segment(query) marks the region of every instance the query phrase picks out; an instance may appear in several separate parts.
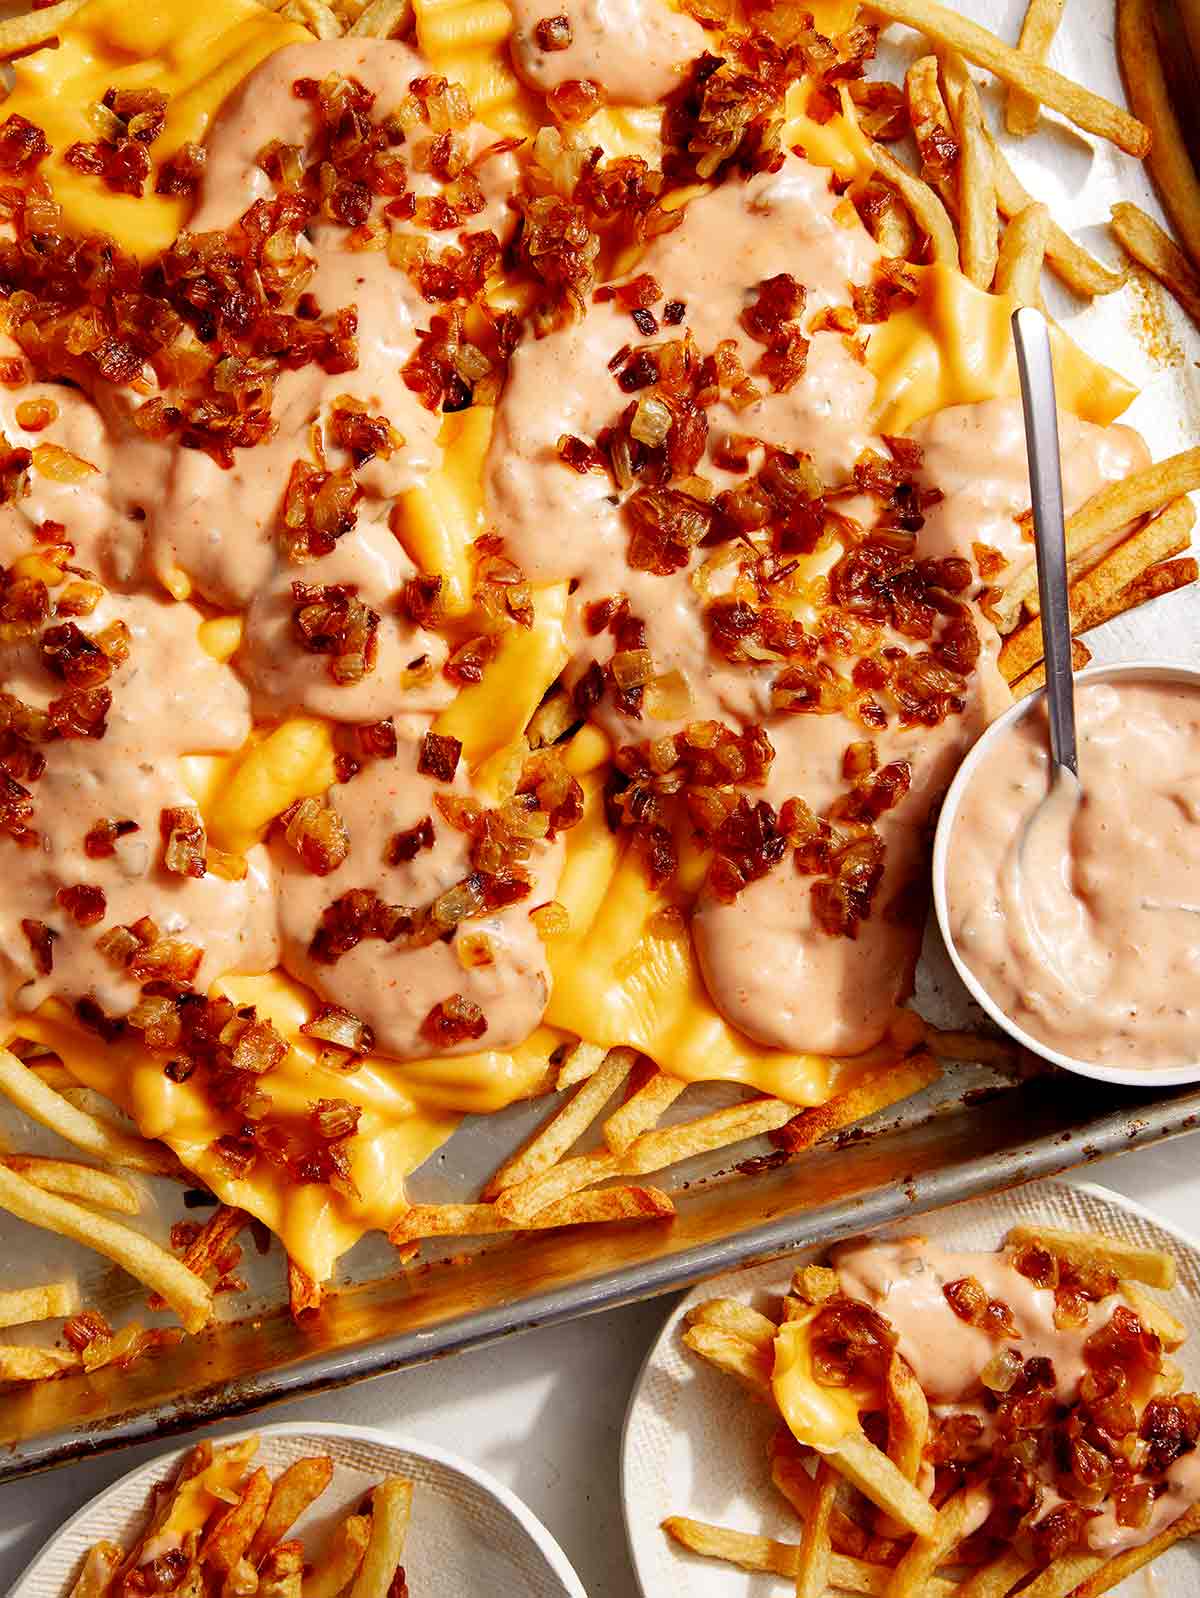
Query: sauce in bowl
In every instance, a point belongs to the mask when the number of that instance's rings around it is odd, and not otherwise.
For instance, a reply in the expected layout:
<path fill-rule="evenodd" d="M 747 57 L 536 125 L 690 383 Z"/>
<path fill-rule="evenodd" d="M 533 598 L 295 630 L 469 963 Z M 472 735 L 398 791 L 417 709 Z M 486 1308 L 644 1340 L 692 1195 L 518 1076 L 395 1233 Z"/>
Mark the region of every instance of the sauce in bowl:
<path fill-rule="evenodd" d="M 1084 674 L 1075 685 L 1080 782 L 1052 781 L 1044 697 L 1004 718 L 980 744 L 948 799 L 935 869 L 939 917 L 959 970 L 982 1003 L 1034 1047 L 1063 1063 L 1099 1067 L 1099 1074 L 1200 1070 L 1200 673 L 1133 667 Z"/>

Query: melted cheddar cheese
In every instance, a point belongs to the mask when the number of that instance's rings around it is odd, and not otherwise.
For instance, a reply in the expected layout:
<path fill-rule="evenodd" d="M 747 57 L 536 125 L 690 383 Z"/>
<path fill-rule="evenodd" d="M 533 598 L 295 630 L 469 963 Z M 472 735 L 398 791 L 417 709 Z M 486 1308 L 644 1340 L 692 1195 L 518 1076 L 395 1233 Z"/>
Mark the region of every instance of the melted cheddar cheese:
<path fill-rule="evenodd" d="M 795 1312 L 795 1317 L 781 1324 L 775 1340 L 772 1391 L 786 1425 L 799 1442 L 824 1453 L 832 1452 L 860 1429 L 859 1412 L 880 1407 L 881 1394 L 871 1385 L 830 1386 L 818 1382 L 813 1374 L 812 1325 L 821 1308 L 814 1305 Z"/>

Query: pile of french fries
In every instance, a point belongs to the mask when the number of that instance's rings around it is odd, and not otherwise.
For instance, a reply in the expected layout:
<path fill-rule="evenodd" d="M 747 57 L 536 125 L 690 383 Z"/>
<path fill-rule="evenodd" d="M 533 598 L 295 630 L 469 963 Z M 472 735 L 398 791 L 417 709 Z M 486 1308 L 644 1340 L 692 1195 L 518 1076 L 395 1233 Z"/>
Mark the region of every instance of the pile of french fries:
<path fill-rule="evenodd" d="M 402 1559 L 411 1514 L 413 1483 L 401 1477 L 388 1477 L 375 1486 L 360 1506 L 336 1525 L 316 1561 L 307 1562 L 303 1543 L 287 1536 L 303 1514 L 319 1499 L 333 1477 L 333 1461 L 325 1455 L 297 1459 L 272 1480 L 265 1468 L 248 1469 L 260 1441 L 254 1436 L 224 1446 L 202 1441 L 186 1455 L 172 1483 L 157 1490 L 142 1534 L 128 1551 L 109 1541 L 97 1542 L 85 1555 L 69 1598 L 129 1598 L 168 1588 L 181 1598 L 363 1598 L 407 1598 L 408 1590 Z"/>
<path fill-rule="evenodd" d="M 769 1480 L 800 1521 L 798 1542 L 783 1542 L 675 1515 L 662 1522 L 665 1532 L 688 1552 L 794 1581 L 797 1598 L 821 1598 L 846 1591 L 886 1598 L 1070 1598 L 1097 1598 L 1181 1540 L 1200 1533 L 1200 1504 L 1191 1506 L 1177 1521 L 1142 1545 L 1111 1557 L 1088 1551 L 1069 1552 L 1039 1568 L 1023 1540 L 980 1567 L 956 1559 L 960 1544 L 980 1522 L 987 1482 L 969 1482 L 937 1505 L 917 1487 L 930 1429 L 929 1404 L 910 1366 L 897 1350 L 888 1363 L 884 1387 L 886 1447 L 879 1447 L 861 1430 L 828 1453 L 801 1446 L 782 1423 L 770 1441 Z M 837 1271 L 817 1264 L 798 1268 L 775 1316 L 728 1296 L 702 1302 L 689 1313 L 683 1340 L 690 1350 L 740 1382 L 754 1401 L 776 1408 L 772 1384 L 775 1340 L 781 1324 L 839 1291 Z M 1037 1246 L 1077 1267 L 1095 1267 L 1116 1273 L 1122 1298 L 1169 1352 L 1181 1346 L 1186 1330 L 1170 1310 L 1145 1289 L 1174 1287 L 1177 1269 L 1170 1253 L 1130 1245 L 1097 1233 L 1021 1225 L 1009 1229 L 1004 1247 Z M 1177 1390 L 1183 1377 L 1168 1360 L 1159 1381 L 1166 1392 Z"/>

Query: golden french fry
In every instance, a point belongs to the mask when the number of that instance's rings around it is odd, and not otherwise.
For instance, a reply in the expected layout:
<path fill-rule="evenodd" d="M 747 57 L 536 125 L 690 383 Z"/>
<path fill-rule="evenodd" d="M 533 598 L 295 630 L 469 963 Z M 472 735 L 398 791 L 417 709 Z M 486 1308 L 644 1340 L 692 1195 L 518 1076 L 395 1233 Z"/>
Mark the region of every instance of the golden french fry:
<path fill-rule="evenodd" d="M 628 1174 L 643 1174 L 666 1167 L 699 1154 L 710 1152 L 782 1127 L 797 1114 L 796 1107 L 774 1098 L 760 1098 L 725 1108 L 685 1123 L 645 1133 L 636 1139 L 622 1157 L 620 1170 Z"/>
<path fill-rule="evenodd" d="M 1069 1553 L 1053 1561 L 1040 1572 L 1021 1590 L 1023 1598 L 1066 1598 L 1075 1592 L 1080 1583 L 1102 1568 L 1105 1563 L 1103 1556 L 1087 1553 Z"/>
<path fill-rule="evenodd" d="M 964 65 L 955 61 L 962 78 L 958 95 L 950 107 L 960 147 L 957 183 L 959 247 L 964 275 L 979 288 L 989 289 L 996 271 L 999 229 L 995 187 L 990 150 L 984 135 L 984 124 L 977 90 Z"/>
<path fill-rule="evenodd" d="M 85 1151 L 113 1163 L 152 1174 L 174 1176 L 180 1171 L 179 1160 L 163 1146 L 133 1135 L 120 1132 L 101 1119 L 68 1103 L 8 1049 L 0 1048 L 0 1092 L 27 1115 Z"/>
<path fill-rule="evenodd" d="M 1064 284 L 1075 293 L 1088 299 L 1114 292 L 1123 286 L 1126 273 L 1105 266 L 1074 240 L 1056 223 L 1051 221 L 1048 231 L 1046 250 L 1046 262 Z M 985 128 L 992 155 L 998 205 L 1002 215 L 1011 220 L 1034 201 L 1017 177 L 1000 147 Z"/>
<path fill-rule="evenodd" d="M 366 1551 L 348 1598 L 386 1598 L 396 1569 L 400 1562 L 409 1522 L 413 1487 L 410 1481 L 397 1477 L 388 1477 L 375 1488 L 372 1496 L 371 1533 Z"/>
<path fill-rule="evenodd" d="M 80 1303 L 78 1288 L 74 1282 L 62 1281 L 31 1288 L 0 1291 L 0 1327 L 8 1327 L 73 1315 L 79 1309 Z"/>
<path fill-rule="evenodd" d="M 815 1500 L 814 1478 L 807 1469 L 802 1451 L 787 1427 L 782 1425 L 773 1436 L 770 1449 L 772 1482 L 793 1508 L 801 1520 L 807 1520 L 812 1513 Z M 830 1519 L 830 1535 L 834 1551 L 860 1559 L 865 1558 L 870 1539 L 865 1529 L 840 1508 L 835 1506 Z M 879 1558 L 876 1563 L 890 1563 L 887 1558 Z"/>
<path fill-rule="evenodd" d="M 1074 1265 L 1103 1267 L 1124 1278 L 1164 1291 L 1172 1289 L 1176 1283 L 1176 1265 L 1173 1256 L 1164 1250 L 1144 1248 L 1095 1232 L 1019 1224 L 1010 1228 L 1004 1239 L 1004 1248 L 1013 1250 L 1029 1245 L 1039 1246 Z"/>
<path fill-rule="evenodd" d="M 811 1264 L 797 1267 L 793 1275 L 791 1286 L 792 1292 L 809 1304 L 820 1304 L 839 1291 L 839 1283 L 836 1271 L 828 1267 Z"/>
<path fill-rule="evenodd" d="M 517 1226 L 528 1224 L 549 1205 L 558 1203 L 571 1194 L 616 1175 L 620 1168 L 619 1160 L 605 1149 L 561 1160 L 549 1169 L 501 1192 L 495 1202 L 497 1213 Z"/>
<path fill-rule="evenodd" d="M 45 1157 L 2 1155 L 0 1163 L 43 1190 L 86 1201 L 116 1213 L 137 1214 L 142 1203 L 137 1190 L 126 1178 L 81 1163 Z"/>
<path fill-rule="evenodd" d="M 975 1519 L 980 1506 L 988 1503 L 987 1489 L 980 1487 L 965 1487 L 945 1503 L 937 1514 L 935 1528 L 931 1536 L 922 1536 L 915 1539 L 898 1563 L 887 1591 L 887 1598 L 917 1598 L 927 1590 L 927 1584 L 939 1565 L 948 1561 L 969 1526 Z"/>
<path fill-rule="evenodd" d="M 363 1514 L 350 1515 L 337 1525 L 327 1547 L 302 1581 L 302 1598 L 336 1598 L 353 1581 L 364 1555 L 371 1535 L 371 1517 Z"/>
<path fill-rule="evenodd" d="M 977 1571 L 957 1589 L 958 1598 L 1005 1598 L 1033 1568 L 1033 1561 L 1017 1548 L 1010 1548 L 997 1559 Z"/>
<path fill-rule="evenodd" d="M 271 1495 L 271 1480 L 265 1468 L 259 1467 L 244 1483 L 238 1500 L 207 1529 L 199 1548 L 199 1560 L 220 1575 L 227 1577 L 246 1553 L 265 1515 Z"/>
<path fill-rule="evenodd" d="M 212 1295 L 206 1284 L 166 1251 L 142 1235 L 117 1222 L 83 1208 L 62 1197 L 42 1191 L 14 1172 L 0 1165 L 0 1208 L 35 1226 L 65 1236 L 109 1258 L 164 1298 L 190 1332 L 198 1331 L 208 1322 L 212 1307 Z"/>
<path fill-rule="evenodd" d="M 100 1541 L 91 1547 L 85 1556 L 78 1576 L 68 1598 L 104 1598 L 124 1557 L 123 1551 L 117 1544 L 107 1541 Z"/>
<path fill-rule="evenodd" d="M 668 1194 L 651 1186 L 623 1185 L 587 1192 L 571 1194 L 539 1211 L 529 1225 L 539 1229 L 561 1226 L 633 1220 L 647 1220 L 667 1218 L 675 1214 L 675 1205 Z"/>
<path fill-rule="evenodd" d="M 1151 131 L 1151 145 L 1146 164 L 1173 226 L 1193 262 L 1200 262 L 1200 179 L 1196 174 L 1182 127 L 1177 116 L 1167 86 L 1159 50 L 1155 11 L 1149 0 L 1117 0 L 1116 43 L 1127 94 L 1134 113 Z"/>
<path fill-rule="evenodd" d="M 958 207 L 957 187 L 953 176 L 959 153 L 958 142 L 940 86 L 938 59 L 929 53 L 914 60 L 905 74 L 905 89 L 911 124 L 922 163 L 922 175 L 937 191 L 948 206 Z"/>
<path fill-rule="evenodd" d="M 994 292 L 1013 298 L 1022 305 L 1035 305 L 1040 297 L 1040 284 L 1051 224 L 1049 209 L 1043 204 L 1035 202 L 1025 207 L 1015 215 L 1005 228 L 999 247 L 994 280 Z"/>
<path fill-rule="evenodd" d="M 759 1396 L 773 1403 L 771 1379 L 773 1364 L 771 1350 L 765 1351 L 722 1328 L 701 1322 L 688 1327 L 683 1336 L 684 1344 L 716 1367 L 742 1381 Z"/>
<path fill-rule="evenodd" d="M 1010 686 L 1014 700 L 1020 700 L 1037 691 L 1045 686 L 1046 675 L 1044 662 L 1015 680 Z M 1092 660 L 1091 651 L 1078 639 L 1072 638 L 1072 667 L 1077 672 L 1081 670 Z"/>
<path fill-rule="evenodd" d="M 308 27 L 319 41 L 342 36 L 344 30 L 340 21 L 332 9 L 321 0 L 287 0 L 279 11 L 280 16 Z"/>
<path fill-rule="evenodd" d="M 1194 447 L 1138 471 L 1103 488 L 1067 519 L 1066 529 L 1068 559 L 1077 565 L 1092 549 L 1140 517 L 1167 507 L 1175 500 L 1200 487 L 1200 447 Z M 1032 562 L 1006 585 L 1000 608 L 1004 614 L 1014 616 L 1036 590 L 1036 570 Z"/>
<path fill-rule="evenodd" d="M 1200 1504 L 1192 1506 L 1177 1520 L 1160 1533 L 1141 1546 L 1127 1550 L 1115 1556 L 1086 1578 L 1073 1590 L 1071 1598 L 1097 1598 L 1155 1559 L 1181 1539 L 1200 1533 Z"/>
<path fill-rule="evenodd" d="M 1200 564 L 1195 557 L 1190 556 L 1160 563 L 1147 569 L 1108 603 L 1090 614 L 1087 624 L 1089 628 L 1101 625 L 1114 617 L 1196 582 L 1200 576 Z"/>
<path fill-rule="evenodd" d="M 1018 41 L 1018 49 L 1033 60 L 1044 63 L 1063 14 L 1065 0 L 1029 0 Z M 1036 98 L 1015 87 L 1010 87 L 1006 100 L 1005 121 L 1007 131 L 1014 136 L 1023 136 L 1033 132 L 1039 120 L 1040 108 Z"/>
<path fill-rule="evenodd" d="M 862 1432 L 847 1437 L 827 1458 L 845 1478 L 886 1515 L 920 1537 L 935 1536 L 937 1513 L 929 1502 L 881 1450 L 875 1447 Z"/>
<path fill-rule="evenodd" d="M 531 748 L 537 749 L 557 742 L 578 719 L 570 697 L 562 688 L 556 688 L 549 693 L 535 711 L 526 728 L 525 737 Z"/>
<path fill-rule="evenodd" d="M 80 8 L 85 0 L 61 0 L 58 4 L 0 21 L 0 59 L 8 59 L 49 43 L 57 37 L 58 31 Z"/>
<path fill-rule="evenodd" d="M 299 1321 L 320 1311 L 324 1296 L 323 1287 L 304 1271 L 302 1267 L 289 1257 L 287 1265 L 287 1277 L 290 1312 L 293 1320 Z"/>
<path fill-rule="evenodd" d="M 449 1204 L 411 1206 L 389 1230 L 388 1241 L 400 1249 L 420 1239 L 443 1236 L 479 1236 L 514 1230 L 514 1225 L 501 1216 L 492 1204 Z"/>
<path fill-rule="evenodd" d="M 491 1198 L 540 1174 L 556 1164 L 593 1122 L 612 1096 L 625 1082 L 636 1060 L 635 1051 L 628 1049 L 610 1050 L 604 1062 L 579 1088 L 568 1103 L 559 1110 L 521 1151 L 503 1163 L 484 1188 L 482 1195 L 485 1199 Z"/>
<path fill-rule="evenodd" d="M 556 1090 L 560 1092 L 593 1076 L 603 1062 L 607 1051 L 597 1046 L 579 1042 L 560 1069 L 555 1082 Z"/>
<path fill-rule="evenodd" d="M 814 1485 L 814 1497 L 811 1512 L 805 1520 L 796 1564 L 795 1585 L 796 1598 L 824 1598 L 832 1564 L 831 1522 L 840 1481 L 838 1474 L 827 1461 L 821 1460 L 818 1464 Z"/>
<path fill-rule="evenodd" d="M 738 1532 L 680 1516 L 672 1516 L 663 1521 L 663 1528 L 670 1537 L 691 1552 L 736 1565 L 747 1571 L 777 1574 L 785 1578 L 795 1578 L 799 1553 L 797 1546 L 754 1535 Z M 829 1584 L 840 1591 L 863 1594 L 870 1598 L 885 1598 L 892 1571 L 890 1566 L 878 1565 L 835 1553 L 830 1560 Z M 952 1598 L 958 1590 L 955 1583 L 935 1577 L 927 1586 L 923 1598 Z"/>
<path fill-rule="evenodd" d="M 956 51 L 969 61 L 993 73 L 998 78 L 1035 96 L 1042 105 L 1058 111 L 1081 128 L 1109 140 L 1125 151 L 1140 158 L 1148 150 L 1151 138 L 1146 127 L 1120 108 L 1039 62 L 1034 62 L 978 24 L 958 14 L 934 0 L 871 0 L 870 11 L 913 28 L 938 44 Z"/>
<path fill-rule="evenodd" d="M 831 1133 L 908 1098 L 939 1078 L 942 1070 L 931 1055 L 923 1051 L 888 1066 L 867 1072 L 854 1086 L 821 1105 L 802 1111 L 792 1119 L 776 1140 L 791 1152 L 798 1152 L 812 1146 Z"/>
<path fill-rule="evenodd" d="M 910 1366 L 899 1352 L 894 1352 L 889 1362 L 886 1378 L 886 1408 L 888 1420 L 887 1455 L 907 1480 L 916 1482 L 929 1432 L 929 1415 L 927 1399 Z M 885 1516 L 879 1523 L 880 1533 L 890 1537 L 902 1536 L 907 1528 Z"/>
<path fill-rule="evenodd" d="M 910 171 L 881 144 L 871 144 L 871 154 L 878 172 L 896 189 L 920 231 L 928 237 L 931 259 L 957 267 L 959 262 L 959 246 L 952 222 L 942 202 L 930 186 Z"/>
<path fill-rule="evenodd" d="M 894 190 L 881 180 L 873 178 L 853 193 L 854 204 L 864 225 L 884 255 L 904 260 L 916 251 L 919 236 L 910 215 Z"/>
<path fill-rule="evenodd" d="M 79 1368 L 81 1364 L 80 1356 L 72 1351 L 4 1344 L 0 1349 L 0 1381 L 25 1381 L 40 1380 L 60 1374 L 65 1371 Z"/>
<path fill-rule="evenodd" d="M 1167 1307 L 1147 1293 L 1139 1283 L 1131 1279 L 1122 1279 L 1119 1284 L 1119 1290 L 1133 1309 L 1144 1327 L 1158 1336 L 1164 1348 L 1172 1352 L 1183 1344 L 1187 1337 L 1186 1327 Z"/>
<path fill-rule="evenodd" d="M 684 1080 L 656 1070 L 640 1088 L 630 1096 L 622 1106 L 603 1122 L 602 1133 L 605 1143 L 611 1152 L 617 1155 L 623 1154 L 641 1134 L 655 1126 L 661 1116 L 688 1086 Z"/>
<path fill-rule="evenodd" d="M 304 1512 L 324 1491 L 332 1477 L 334 1464 L 327 1454 L 300 1459 L 293 1462 L 275 1479 L 267 1509 L 249 1547 L 248 1556 L 252 1564 L 259 1566 L 276 1543 L 281 1543 L 292 1526 Z"/>
<path fill-rule="evenodd" d="M 1181 497 L 1107 553 L 1092 569 L 1072 583 L 1068 594 L 1073 625 L 1080 631 L 1089 627 L 1093 613 L 1102 612 L 1148 567 L 1188 546 L 1195 515 L 1190 500 Z M 998 661 L 1001 672 L 1010 683 L 1035 666 L 1043 654 L 1041 615 L 1033 617 L 1005 638 Z"/>
<path fill-rule="evenodd" d="M 298 1541 L 279 1542 L 266 1554 L 261 1571 L 255 1573 L 251 1565 L 251 1576 L 257 1576 L 256 1598 L 302 1598 L 304 1559 L 304 1546 Z"/>
<path fill-rule="evenodd" d="M 689 1326 L 702 1324 L 724 1330 L 748 1343 L 766 1358 L 771 1358 L 778 1324 L 767 1316 L 735 1299 L 717 1298 L 702 1302 L 689 1311 L 686 1318 Z"/>
<path fill-rule="evenodd" d="M 398 37 L 412 23 L 413 13 L 412 0 L 371 0 L 348 30 L 349 35 L 382 38 Z"/>
<path fill-rule="evenodd" d="M 1182 251 L 1156 221 L 1135 205 L 1128 202 L 1119 202 L 1111 207 L 1111 230 L 1131 258 L 1155 276 L 1168 290 L 1193 320 L 1200 325 L 1200 278 Z"/>

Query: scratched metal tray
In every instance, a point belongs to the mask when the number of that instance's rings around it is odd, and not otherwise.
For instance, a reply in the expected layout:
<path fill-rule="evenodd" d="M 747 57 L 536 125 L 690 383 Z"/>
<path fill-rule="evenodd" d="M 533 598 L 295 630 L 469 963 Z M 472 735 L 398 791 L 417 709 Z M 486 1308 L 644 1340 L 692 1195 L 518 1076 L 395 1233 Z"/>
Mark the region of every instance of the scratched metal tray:
<path fill-rule="evenodd" d="M 737 1265 L 1036 1178 L 1189 1131 L 1200 1116 L 1200 1087 L 1155 1095 L 1048 1073 L 1013 1083 L 976 1066 L 950 1066 L 942 1081 L 912 1103 L 783 1165 L 767 1147 L 737 1151 L 742 1166 L 728 1171 L 698 1161 L 669 1173 L 679 1212 L 671 1223 L 528 1235 L 448 1260 L 445 1240 L 418 1267 L 397 1272 L 394 1254 L 377 1235 L 348 1256 L 341 1289 L 314 1325 L 296 1327 L 281 1307 L 279 1251 L 251 1264 L 250 1294 L 236 1300 L 240 1317 L 126 1372 L 107 1370 L 10 1391 L 0 1401 L 0 1480 L 96 1452 L 405 1367 L 526 1329 L 669 1291 Z M 1135 380 L 1143 390 L 1128 415 L 1161 457 L 1200 438 L 1200 337 L 1156 284 L 1137 278 L 1125 291 L 1081 310 L 1048 287 L 1050 308 L 1088 349 Z M 1096 252 L 1113 257 L 1104 227 L 1112 201 L 1122 196 L 1159 211 L 1137 164 L 1044 118 L 1044 128 L 1010 154 L 1026 185 Z M 546 1110 L 519 1106 L 484 1121 L 470 1121 L 412 1180 L 417 1200 L 465 1199 Z M 146 1312 L 137 1284 L 55 1237 L 0 1222 L 0 1286 L 19 1281 L 35 1247 L 39 1274 L 70 1268 L 87 1296 L 116 1315 Z M 1193 595 L 1185 590 L 1139 615 L 1118 619 L 1092 641 L 1098 658 L 1200 660 Z M 1120 98 L 1108 5 L 1070 8 L 1051 63 L 1111 97 Z M 979 1022 L 931 934 L 919 972 L 918 1007 L 941 1026 Z M 962 7 L 1010 38 L 1015 37 L 1024 0 L 961 0 Z M 50 1147 L 36 1129 L 0 1114 L 0 1145 L 38 1151 Z M 149 1226 L 161 1237 L 179 1212 L 177 1187 L 168 1206 L 150 1193 Z M 903 34 L 882 52 L 900 72 L 916 40 Z"/>

